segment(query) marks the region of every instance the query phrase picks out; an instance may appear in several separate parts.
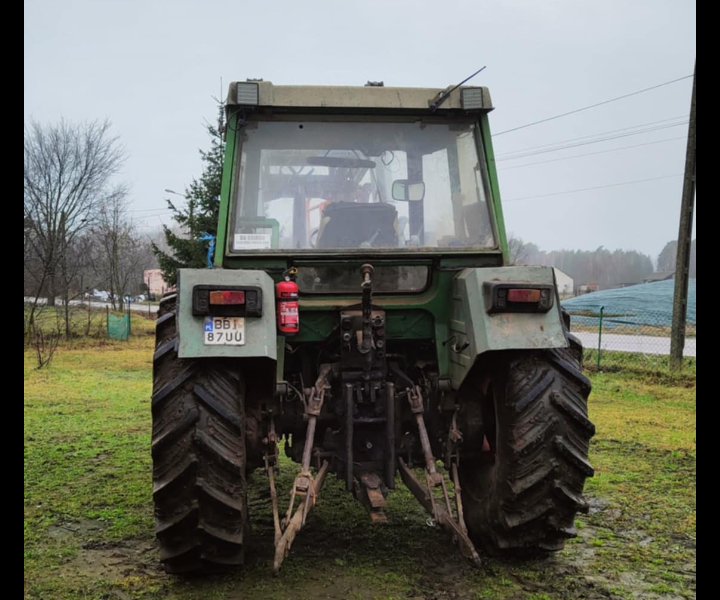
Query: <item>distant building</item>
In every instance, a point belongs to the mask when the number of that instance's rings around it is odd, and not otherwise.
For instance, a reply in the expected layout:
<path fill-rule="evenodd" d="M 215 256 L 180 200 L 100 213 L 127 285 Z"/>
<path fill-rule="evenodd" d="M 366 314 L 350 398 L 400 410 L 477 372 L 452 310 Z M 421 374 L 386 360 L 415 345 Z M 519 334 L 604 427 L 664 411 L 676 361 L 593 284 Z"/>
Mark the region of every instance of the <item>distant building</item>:
<path fill-rule="evenodd" d="M 652 283 L 661 281 L 665 281 L 674 279 L 675 273 L 674 271 L 670 272 L 657 272 L 652 274 L 648 276 L 644 279 L 644 283 Z"/>
<path fill-rule="evenodd" d="M 559 295 L 562 297 L 572 296 L 574 293 L 574 279 L 564 272 L 557 268 L 554 268 L 555 276 Z"/>
<path fill-rule="evenodd" d="M 160 296 L 166 293 L 170 289 L 163 277 L 161 269 L 151 269 L 149 270 L 145 270 L 143 276 L 143 280 L 148 289 L 149 294 L 157 296 Z"/>

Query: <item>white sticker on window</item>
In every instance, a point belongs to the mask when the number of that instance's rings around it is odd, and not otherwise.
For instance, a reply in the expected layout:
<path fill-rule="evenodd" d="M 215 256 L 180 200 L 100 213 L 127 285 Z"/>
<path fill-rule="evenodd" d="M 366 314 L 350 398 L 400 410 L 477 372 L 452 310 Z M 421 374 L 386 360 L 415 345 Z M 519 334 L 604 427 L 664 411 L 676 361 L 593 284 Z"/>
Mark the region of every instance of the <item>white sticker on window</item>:
<path fill-rule="evenodd" d="M 233 246 L 234 250 L 257 250 L 270 249 L 272 246 L 272 233 L 257 233 L 255 234 L 235 234 Z"/>

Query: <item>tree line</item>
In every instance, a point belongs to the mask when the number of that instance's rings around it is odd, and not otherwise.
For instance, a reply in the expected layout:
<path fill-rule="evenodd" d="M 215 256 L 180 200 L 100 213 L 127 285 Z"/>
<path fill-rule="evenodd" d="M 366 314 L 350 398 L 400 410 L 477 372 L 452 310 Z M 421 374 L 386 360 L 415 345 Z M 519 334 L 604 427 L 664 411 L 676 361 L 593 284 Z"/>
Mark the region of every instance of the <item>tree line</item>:
<path fill-rule="evenodd" d="M 536 244 L 526 242 L 519 238 L 511 236 L 509 241 L 511 260 L 513 264 L 550 266 L 558 268 L 574 279 L 576 287 L 586 284 L 597 283 L 602 290 L 624 285 L 642 283 L 644 279 L 656 272 L 655 264 L 657 264 L 657 272 L 674 272 L 677 252 L 677 242 L 669 242 L 654 262 L 650 255 L 631 250 L 616 250 L 612 251 L 602 247 L 592 251 L 576 250 L 542 251 Z M 696 241 L 693 241 L 691 276 L 696 278 Z"/>
<path fill-rule="evenodd" d="M 678 242 L 676 241 L 670 241 L 662 250 L 658 258 L 658 272 L 670 272 L 675 271 L 676 265 Z M 692 241 L 691 252 L 690 275 L 693 279 L 697 277 L 697 255 L 696 244 L 697 240 L 696 239 Z"/>

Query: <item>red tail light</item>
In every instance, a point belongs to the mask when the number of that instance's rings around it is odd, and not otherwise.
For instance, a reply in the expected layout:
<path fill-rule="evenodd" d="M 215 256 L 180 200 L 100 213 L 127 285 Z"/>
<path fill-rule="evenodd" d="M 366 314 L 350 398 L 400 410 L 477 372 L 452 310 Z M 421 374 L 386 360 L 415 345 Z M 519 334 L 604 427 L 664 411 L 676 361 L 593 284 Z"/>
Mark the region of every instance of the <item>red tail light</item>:
<path fill-rule="evenodd" d="M 550 284 L 515 282 L 505 282 L 493 281 L 484 283 L 485 305 L 489 313 L 546 313 L 554 307 L 556 291 L 554 285 Z"/>
<path fill-rule="evenodd" d="M 209 301 L 210 305 L 218 305 L 222 306 L 229 305 L 244 305 L 246 300 L 245 291 L 211 291 L 209 295 Z"/>
<path fill-rule="evenodd" d="M 192 314 L 196 317 L 246 317 L 253 318 L 262 317 L 263 311 L 263 297 L 262 288 L 254 286 L 207 285 L 195 285 L 193 289 L 192 306 Z"/>
<path fill-rule="evenodd" d="M 508 299 L 510 302 L 523 303 L 538 303 L 541 299 L 541 289 L 510 289 L 508 292 Z"/>

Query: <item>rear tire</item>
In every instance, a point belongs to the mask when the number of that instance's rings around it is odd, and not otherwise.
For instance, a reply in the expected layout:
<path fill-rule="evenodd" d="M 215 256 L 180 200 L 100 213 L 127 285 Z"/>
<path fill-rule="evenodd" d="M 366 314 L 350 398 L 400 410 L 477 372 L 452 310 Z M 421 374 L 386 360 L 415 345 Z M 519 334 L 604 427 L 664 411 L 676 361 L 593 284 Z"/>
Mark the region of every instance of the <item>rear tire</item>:
<path fill-rule="evenodd" d="M 156 332 L 152 409 L 153 496 L 155 507 L 156 534 L 160 545 L 160 557 L 167 572 L 176 574 L 214 572 L 242 564 L 246 513 L 245 445 L 244 432 L 244 380 L 236 362 L 217 360 L 179 359 L 177 352 L 177 297 L 169 294 L 161 302 Z"/>
<path fill-rule="evenodd" d="M 536 554 L 561 550 L 566 540 L 576 536 L 575 515 L 588 509 L 583 493 L 586 478 L 593 476 L 594 471 L 588 460 L 590 440 L 595 433 L 595 427 L 588 418 L 587 402 L 591 387 L 589 381 L 581 372 L 577 349 L 551 350 L 530 353 L 501 355 L 481 385 L 485 388 L 481 418 L 474 421 L 484 425 L 461 446 L 461 480 L 468 528 L 474 540 L 495 553 L 520 554 Z"/>

